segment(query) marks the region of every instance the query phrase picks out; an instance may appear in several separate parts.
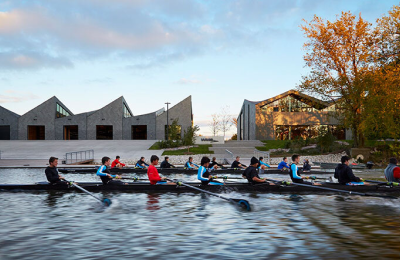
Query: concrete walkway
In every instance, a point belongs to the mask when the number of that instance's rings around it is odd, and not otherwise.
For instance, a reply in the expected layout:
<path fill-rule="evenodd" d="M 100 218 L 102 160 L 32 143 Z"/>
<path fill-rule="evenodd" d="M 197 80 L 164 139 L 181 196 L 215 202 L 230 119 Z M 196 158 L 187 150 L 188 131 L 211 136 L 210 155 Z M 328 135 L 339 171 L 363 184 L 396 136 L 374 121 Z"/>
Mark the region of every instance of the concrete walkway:
<path fill-rule="evenodd" d="M 40 165 L 47 161 L 50 156 L 54 156 L 63 159 L 66 153 L 71 152 L 89 150 L 94 150 L 94 157 L 97 162 L 105 155 L 114 159 L 116 155 L 121 156 L 121 161 L 132 161 L 137 160 L 142 156 L 146 157 L 148 160 L 152 154 L 161 157 L 163 150 L 147 150 L 157 141 L 153 140 L 73 140 L 69 141 L 65 140 L 43 140 L 39 141 L 35 140 L 26 141 L 18 140 L 16 141 L 0 141 L 0 152 L 1 150 L 0 166 L 22 166 L 25 164 L 36 165 L 35 161 Z"/>

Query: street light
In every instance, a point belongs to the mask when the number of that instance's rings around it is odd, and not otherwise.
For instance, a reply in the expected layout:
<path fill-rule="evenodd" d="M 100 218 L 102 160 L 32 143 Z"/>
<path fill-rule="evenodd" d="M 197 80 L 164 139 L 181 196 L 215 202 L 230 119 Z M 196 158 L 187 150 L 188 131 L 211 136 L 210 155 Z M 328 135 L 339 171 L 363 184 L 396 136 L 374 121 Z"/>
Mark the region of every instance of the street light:
<path fill-rule="evenodd" d="M 168 114 L 169 104 L 172 104 L 168 102 L 164 103 L 167 105 L 167 138 L 166 138 L 168 141 L 169 137 L 169 118 Z"/>

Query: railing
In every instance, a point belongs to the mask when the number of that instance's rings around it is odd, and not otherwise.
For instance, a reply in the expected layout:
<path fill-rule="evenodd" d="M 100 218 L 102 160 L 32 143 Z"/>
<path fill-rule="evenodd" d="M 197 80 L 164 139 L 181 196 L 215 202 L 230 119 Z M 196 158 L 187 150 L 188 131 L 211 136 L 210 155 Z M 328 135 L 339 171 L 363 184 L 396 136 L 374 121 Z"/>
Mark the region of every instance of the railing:
<path fill-rule="evenodd" d="M 88 150 L 84 151 L 80 151 L 67 153 L 66 154 L 65 156 L 66 164 L 78 164 L 93 161 L 94 159 L 94 150 Z"/>
<path fill-rule="evenodd" d="M 225 148 L 225 153 L 224 164 L 231 164 L 234 160 L 234 154 L 230 151 L 226 149 Z"/>
<path fill-rule="evenodd" d="M 270 164 L 270 152 L 268 151 L 260 151 L 256 149 L 254 151 L 254 158 L 255 156 L 258 160 L 259 157 L 263 157 L 265 161 L 266 159 L 267 161 L 267 163 Z"/>

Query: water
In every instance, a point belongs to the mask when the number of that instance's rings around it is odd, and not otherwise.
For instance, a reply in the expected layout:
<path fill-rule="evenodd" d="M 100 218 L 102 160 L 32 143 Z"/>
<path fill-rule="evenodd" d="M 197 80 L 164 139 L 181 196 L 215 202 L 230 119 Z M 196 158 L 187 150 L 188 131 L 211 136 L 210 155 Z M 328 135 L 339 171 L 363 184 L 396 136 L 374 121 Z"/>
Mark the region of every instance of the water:
<path fill-rule="evenodd" d="M 396 258 L 400 256 L 399 237 L 400 239 L 399 205 L 398 201 L 356 196 L 330 195 L 287 195 L 252 193 L 228 193 L 223 195 L 234 198 L 244 198 L 251 202 L 253 211 L 249 212 L 243 211 L 220 199 L 206 195 L 191 193 L 94 193 L 113 200 L 111 207 L 104 207 L 91 197 L 83 193 L 73 192 L 42 192 L 0 192 L 0 259 L 123 259 L 127 258 L 154 259 L 279 259 Z M 44 180 L 43 170 L 14 169 L 16 170 L 0 170 L 0 183 L 30 183 Z M 98 181 L 97 177 L 91 174 L 79 175 L 73 174 L 64 175 L 76 181 Z"/>

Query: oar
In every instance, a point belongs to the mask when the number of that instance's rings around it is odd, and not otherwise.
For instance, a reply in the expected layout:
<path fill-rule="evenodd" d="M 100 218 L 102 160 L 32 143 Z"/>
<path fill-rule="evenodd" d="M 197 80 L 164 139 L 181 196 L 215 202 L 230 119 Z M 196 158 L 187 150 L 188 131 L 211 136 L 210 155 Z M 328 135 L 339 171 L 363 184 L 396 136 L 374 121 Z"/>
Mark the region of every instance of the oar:
<path fill-rule="evenodd" d="M 177 182 L 170 179 L 167 179 L 168 181 L 175 182 L 180 186 L 184 186 L 201 192 L 217 197 L 238 205 L 247 210 L 250 211 L 251 209 L 250 203 L 246 200 L 242 199 L 238 199 L 228 198 L 215 193 L 210 192 L 193 186 L 187 184 L 179 181 Z"/>
<path fill-rule="evenodd" d="M 147 180 L 148 182 L 149 179 L 134 177 L 122 177 L 119 179 L 127 179 L 135 181 L 135 182 L 141 180 Z"/>
<path fill-rule="evenodd" d="M 213 179 L 237 179 L 244 180 L 244 178 L 237 177 L 223 176 L 213 176 Z"/>
<path fill-rule="evenodd" d="M 379 195 L 364 193 L 351 191 L 345 190 L 336 189 L 325 187 L 310 185 L 300 183 L 288 182 L 270 179 L 266 179 L 266 180 L 278 183 L 283 183 L 281 184 L 287 185 L 291 184 L 292 185 L 308 187 L 324 190 L 332 191 L 336 192 L 347 193 L 352 195 L 356 195 L 373 197 L 377 197 L 394 199 L 398 199 L 397 197 L 385 195 Z"/>
<path fill-rule="evenodd" d="M 107 206 L 110 206 L 112 202 L 111 201 L 110 199 L 106 198 L 103 199 L 103 200 L 93 194 L 85 189 L 79 186 L 73 182 L 71 181 L 67 181 L 66 179 L 66 181 L 68 184 L 77 188 L 91 196 L 102 203 Z"/>
<path fill-rule="evenodd" d="M 386 182 L 371 180 L 365 180 L 366 182 L 375 183 L 383 185 L 392 186 L 390 187 L 395 186 L 399 186 L 399 183 L 397 182 Z"/>

